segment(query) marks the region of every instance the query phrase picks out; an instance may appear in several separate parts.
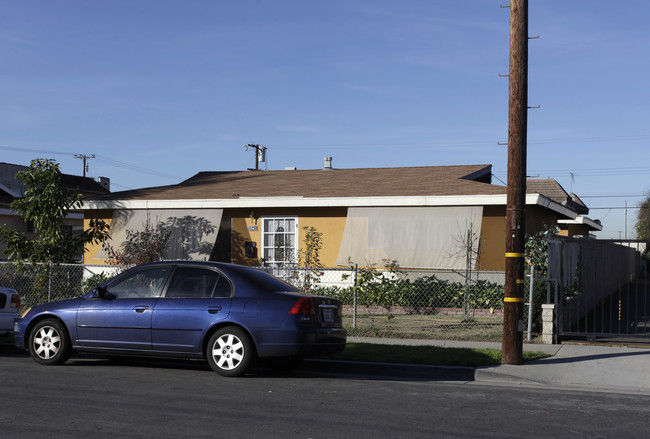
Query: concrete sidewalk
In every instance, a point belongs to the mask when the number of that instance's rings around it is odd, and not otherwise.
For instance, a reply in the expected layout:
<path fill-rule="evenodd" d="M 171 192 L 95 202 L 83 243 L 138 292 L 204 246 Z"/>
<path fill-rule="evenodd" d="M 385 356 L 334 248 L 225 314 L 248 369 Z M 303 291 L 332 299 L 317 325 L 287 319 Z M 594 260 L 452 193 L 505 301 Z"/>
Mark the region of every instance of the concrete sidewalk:
<path fill-rule="evenodd" d="M 585 344 L 545 345 L 524 343 L 524 351 L 541 351 L 553 356 L 521 365 L 504 365 L 476 368 L 474 372 L 474 382 L 486 382 L 567 387 L 580 388 L 604 391 L 626 391 L 650 393 L 650 347 L 631 347 Z M 465 348 L 488 348 L 501 349 L 501 343 L 390 339 L 349 337 L 348 342 L 356 342 Z"/>

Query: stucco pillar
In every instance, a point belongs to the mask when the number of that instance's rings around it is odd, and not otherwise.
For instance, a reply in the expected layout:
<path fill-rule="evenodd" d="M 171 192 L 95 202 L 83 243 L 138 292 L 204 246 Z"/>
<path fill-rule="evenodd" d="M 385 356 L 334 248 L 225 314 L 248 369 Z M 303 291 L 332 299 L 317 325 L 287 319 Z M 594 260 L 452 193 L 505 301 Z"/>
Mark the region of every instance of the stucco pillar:
<path fill-rule="evenodd" d="M 554 340 L 554 322 L 555 304 L 543 304 L 542 307 L 542 342 L 545 344 L 553 344 Z"/>

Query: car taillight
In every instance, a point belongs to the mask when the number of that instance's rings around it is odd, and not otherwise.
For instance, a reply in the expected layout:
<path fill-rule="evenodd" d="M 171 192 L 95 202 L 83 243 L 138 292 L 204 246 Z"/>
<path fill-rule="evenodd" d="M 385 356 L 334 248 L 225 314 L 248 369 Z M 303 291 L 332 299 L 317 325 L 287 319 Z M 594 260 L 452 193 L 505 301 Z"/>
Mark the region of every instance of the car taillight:
<path fill-rule="evenodd" d="M 19 309 L 21 305 L 21 303 L 20 296 L 16 295 L 13 295 L 11 299 L 10 307 L 13 308 Z"/>
<path fill-rule="evenodd" d="M 312 299 L 304 297 L 297 300 L 289 311 L 289 315 L 311 315 L 315 314 L 315 309 L 314 304 Z"/>

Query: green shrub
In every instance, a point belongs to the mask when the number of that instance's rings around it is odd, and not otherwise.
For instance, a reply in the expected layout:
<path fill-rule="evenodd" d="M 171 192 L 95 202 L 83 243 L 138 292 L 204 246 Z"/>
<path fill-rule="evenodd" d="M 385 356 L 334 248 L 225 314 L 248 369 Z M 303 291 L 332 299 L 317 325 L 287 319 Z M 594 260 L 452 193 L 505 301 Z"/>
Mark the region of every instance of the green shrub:
<path fill-rule="evenodd" d="M 435 308 L 462 308 L 466 306 L 472 309 L 503 309 L 504 289 L 501 285 L 483 280 L 471 283 L 467 288 L 463 283 L 439 279 L 434 275 L 423 277 L 413 280 L 400 278 L 396 270 L 390 270 L 383 272 L 376 269 L 363 269 L 358 272 L 356 286 L 339 289 L 334 287 L 311 291 L 337 298 L 347 305 L 353 305 L 355 291 L 357 296 L 357 304 L 363 306 L 381 306 L 390 311 L 391 307 L 400 306 L 410 308 L 416 313 L 430 313 L 435 312 Z"/>

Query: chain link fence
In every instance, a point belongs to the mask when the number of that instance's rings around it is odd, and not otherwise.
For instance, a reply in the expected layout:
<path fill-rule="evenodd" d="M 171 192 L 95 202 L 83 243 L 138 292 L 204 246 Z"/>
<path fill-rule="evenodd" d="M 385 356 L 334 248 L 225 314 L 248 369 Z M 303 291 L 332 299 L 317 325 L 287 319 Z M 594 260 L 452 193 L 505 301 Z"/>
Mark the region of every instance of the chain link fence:
<path fill-rule="evenodd" d="M 330 296 L 341 300 L 344 305 L 343 314 L 344 324 L 351 335 L 389 337 L 489 341 L 501 340 L 503 319 L 504 273 L 492 271 L 416 271 L 391 268 L 381 269 L 353 267 L 340 269 L 285 267 L 281 268 L 258 267 L 314 294 Z M 128 267 L 121 266 L 99 266 L 68 264 L 62 265 L 0 263 L 0 285 L 16 289 L 21 295 L 23 309 L 45 302 L 80 296 Z M 539 285 L 539 298 L 534 309 L 540 308 L 546 295 L 546 285 Z M 528 284 L 524 298 L 528 299 Z M 537 320 L 537 310 L 531 317 Z"/>
<path fill-rule="evenodd" d="M 502 335 L 504 286 L 505 274 L 501 272 L 467 271 L 441 271 L 403 270 L 390 267 L 383 269 L 353 267 L 342 269 L 284 268 L 274 269 L 273 274 L 313 293 L 337 298 L 344 303 L 344 324 L 352 335 L 367 336 L 458 340 L 499 341 Z"/>
<path fill-rule="evenodd" d="M 28 264 L 4 262 L 0 262 L 0 286 L 13 288 L 21 295 L 21 309 L 25 310 L 39 304 L 59 300 L 81 296 L 106 280 L 127 268 L 122 266 L 66 264 Z"/>

